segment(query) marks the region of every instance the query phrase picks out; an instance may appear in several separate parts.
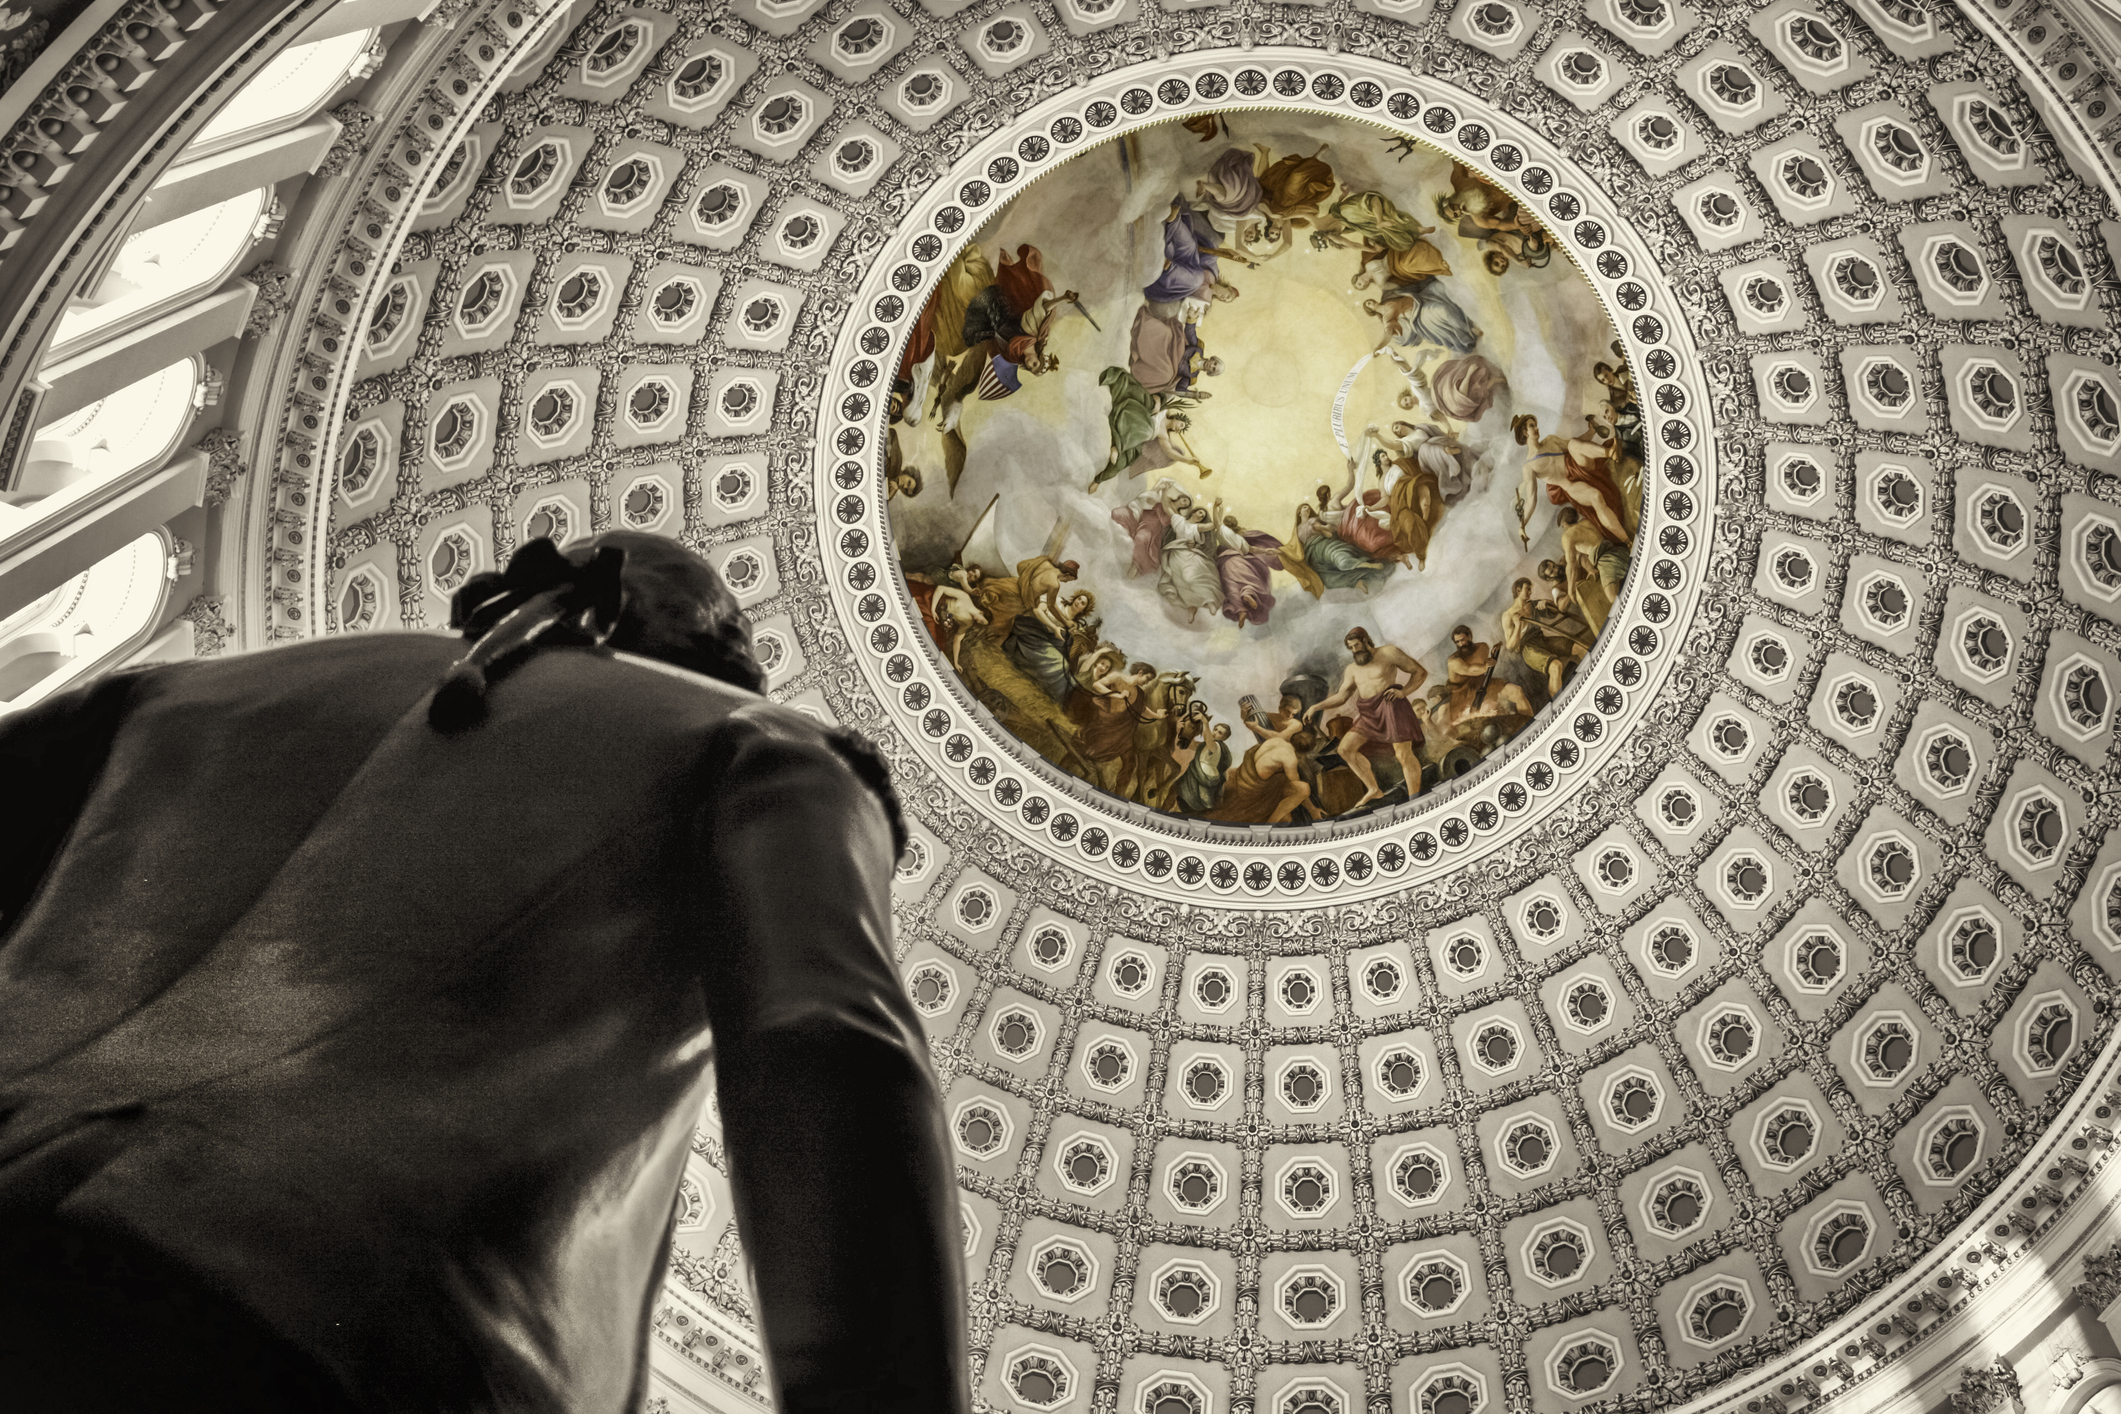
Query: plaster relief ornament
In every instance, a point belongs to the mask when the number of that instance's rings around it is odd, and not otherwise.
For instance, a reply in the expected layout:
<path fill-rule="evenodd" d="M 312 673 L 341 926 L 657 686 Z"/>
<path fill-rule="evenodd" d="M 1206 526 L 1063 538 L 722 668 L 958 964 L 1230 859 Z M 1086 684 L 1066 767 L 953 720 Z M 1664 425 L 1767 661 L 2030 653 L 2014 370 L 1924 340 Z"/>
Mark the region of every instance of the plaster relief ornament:
<path fill-rule="evenodd" d="M 899 559 L 926 627 L 965 688 L 1030 749 L 1094 789 L 1167 814 L 1228 824 L 1307 823 L 1400 803 L 1474 770 L 1559 696 L 1597 640 L 1632 561 L 1646 459 L 1634 377 L 1589 282 L 1527 207 L 1442 151 L 1348 117 L 1247 111 L 1216 114 L 1218 142 L 1203 147 L 1197 120 L 1153 127 L 1088 150 L 994 211 L 956 255 L 912 328 L 892 384 L 885 456 Z"/>
<path fill-rule="evenodd" d="M 2019 1380 L 2014 1370 L 2000 1356 L 1988 1367 L 1965 1367 L 1958 1388 L 1950 1394 L 1950 1405 L 1955 1414 L 2022 1414 L 2023 1407 Z"/>

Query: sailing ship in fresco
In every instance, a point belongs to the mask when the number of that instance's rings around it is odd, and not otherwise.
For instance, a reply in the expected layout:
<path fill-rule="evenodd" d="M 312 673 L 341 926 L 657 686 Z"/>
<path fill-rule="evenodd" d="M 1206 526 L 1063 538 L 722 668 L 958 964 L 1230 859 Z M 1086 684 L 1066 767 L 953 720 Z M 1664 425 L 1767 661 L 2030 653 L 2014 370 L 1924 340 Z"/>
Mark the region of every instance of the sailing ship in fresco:
<path fill-rule="evenodd" d="M 1468 772 L 1525 728 L 1577 673 L 1612 611 L 1632 559 L 1645 461 L 1634 381 L 1595 296 L 1532 215 L 1499 186 L 1430 148 L 1324 115 L 1223 114 L 1213 127 L 1151 129 L 1085 155 L 996 214 L 949 267 L 896 369 L 885 458 L 901 567 L 942 657 L 1005 730 L 1094 788 L 1163 812 L 1232 824 L 1308 823 L 1407 800 Z M 1201 133 L 1233 139 L 1199 170 Z M 1373 416 L 1357 433 L 1346 413 L 1360 406 Z"/>

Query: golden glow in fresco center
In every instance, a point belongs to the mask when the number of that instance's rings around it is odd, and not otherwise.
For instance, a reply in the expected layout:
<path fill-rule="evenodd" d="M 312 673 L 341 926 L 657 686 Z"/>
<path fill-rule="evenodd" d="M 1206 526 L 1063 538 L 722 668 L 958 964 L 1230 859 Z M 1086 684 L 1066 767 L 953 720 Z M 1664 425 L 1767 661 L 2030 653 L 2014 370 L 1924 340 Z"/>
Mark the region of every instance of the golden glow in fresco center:
<path fill-rule="evenodd" d="M 1584 277 L 1515 200 L 1436 149 L 1363 123 L 1323 115 L 1229 111 L 1149 129 L 1090 148 L 994 212 L 949 270 L 921 315 L 893 389 L 886 467 L 899 560 L 929 631 L 969 691 L 1029 748 L 1098 789 L 1172 814 L 1229 823 L 1301 823 L 1393 805 L 1473 769 L 1542 712 L 1586 657 L 1626 576 L 1642 493 L 1641 412 L 1614 330 Z"/>

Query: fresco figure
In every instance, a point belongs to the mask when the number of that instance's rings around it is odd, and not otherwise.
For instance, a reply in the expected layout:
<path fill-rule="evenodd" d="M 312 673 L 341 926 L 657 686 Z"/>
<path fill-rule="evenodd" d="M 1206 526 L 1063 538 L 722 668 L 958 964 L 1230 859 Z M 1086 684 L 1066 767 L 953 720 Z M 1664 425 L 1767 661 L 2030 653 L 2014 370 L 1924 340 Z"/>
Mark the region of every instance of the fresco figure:
<path fill-rule="evenodd" d="M 1631 369 L 1624 361 L 1609 363 L 1601 361 L 1593 365 L 1592 374 L 1594 379 L 1607 389 L 1607 419 L 1626 451 L 1640 459 L 1643 452 L 1643 415 Z"/>
<path fill-rule="evenodd" d="M 1356 709 L 1352 727 L 1339 741 L 1341 759 L 1365 785 L 1365 793 L 1351 808 L 1358 809 L 1383 796 L 1374 771 L 1362 749 L 1370 741 L 1389 743 L 1406 777 L 1406 786 L 1410 799 L 1421 791 L 1421 764 L 1415 753 L 1424 738 L 1407 695 L 1419 691 L 1429 671 L 1407 653 L 1393 645 L 1377 646 L 1366 629 L 1350 628 L 1343 641 L 1352 658 L 1338 691 L 1306 712 L 1306 722 L 1350 700 Z"/>
<path fill-rule="evenodd" d="M 1057 617 L 1059 608 L 1057 600 L 1062 585 L 1078 578 L 1080 565 L 1074 560 L 1056 561 L 1049 555 L 1039 555 L 1019 561 L 1017 567 L 1018 613 L 1030 613 L 1042 605 Z"/>
<path fill-rule="evenodd" d="M 1227 776 L 1219 803 L 1204 818 L 1220 822 L 1278 824 L 1290 820 L 1296 810 L 1310 799 L 1311 790 L 1299 771 L 1299 757 L 1316 746 L 1316 736 L 1301 716 L 1272 728 L 1247 708 L 1241 720 L 1257 739 L 1235 770 Z"/>
<path fill-rule="evenodd" d="M 1642 475 L 1647 456 L 1644 440 L 1644 416 L 1631 371 L 1615 343 L 1615 363 L 1600 362 L 1593 365 L 1592 377 L 1607 389 L 1607 408 L 1603 422 L 1610 427 L 1613 474 L 1623 499 L 1623 509 L 1630 526 L 1639 524 Z"/>
<path fill-rule="evenodd" d="M 1514 262 L 1541 269 L 1551 261 L 1551 239 L 1538 221 L 1509 195 L 1461 163 L 1453 163 L 1452 192 L 1436 197 L 1437 211 L 1442 222 L 1455 225 L 1456 233 L 1482 247 L 1484 268 L 1498 277 L 1508 273 Z"/>
<path fill-rule="evenodd" d="M 1320 252 L 1334 247 L 1359 251 L 1359 265 L 1353 288 L 1366 288 L 1372 283 L 1383 286 L 1427 280 L 1452 273 L 1447 260 L 1436 246 L 1423 238 L 1436 230 L 1402 211 L 1381 192 L 1368 191 L 1345 194 L 1322 211 L 1310 244 Z"/>
<path fill-rule="evenodd" d="M 1390 437 L 1371 424 L 1350 463 L 1350 484 L 1337 500 L 1336 505 L 1360 503 L 1382 518 L 1392 538 L 1389 553 L 1402 561 L 1411 553 L 1424 568 L 1427 548 L 1448 507 L 1464 496 L 1472 482 L 1465 465 L 1463 448 L 1453 439 L 1432 427 L 1395 422 Z M 1364 483 L 1373 471 L 1378 478 L 1377 488 L 1364 490 Z"/>
<path fill-rule="evenodd" d="M 1056 292 L 1043 270 L 1043 256 L 1037 247 L 1021 242 L 1014 257 L 1004 250 L 997 271 L 975 240 L 956 258 L 917 323 L 901 366 L 901 381 L 909 387 L 917 380 L 913 369 L 932 358 L 936 370 L 930 375 L 932 410 L 940 419 L 946 475 L 953 494 L 962 474 L 968 449 L 959 428 L 965 398 L 976 391 L 980 400 L 995 402 L 1020 390 L 1022 373 L 1039 376 L 1057 369 L 1060 361 L 1046 351 L 1052 327 L 1060 312 L 1080 299 L 1077 290 Z"/>
<path fill-rule="evenodd" d="M 1444 362 L 1414 377 L 1425 382 L 1439 412 L 1444 416 L 1463 423 L 1477 422 L 1486 415 L 1498 394 L 1508 391 L 1507 378 L 1499 367 L 1488 359 L 1475 353 Z"/>
<path fill-rule="evenodd" d="M 1396 547 L 1389 508 L 1381 504 L 1381 496 L 1374 490 L 1365 495 L 1357 494 L 1344 501 L 1335 531 L 1339 538 L 1365 556 L 1381 563 L 1393 561 L 1406 568 L 1403 553 Z M 1320 504 L 1326 504 L 1331 488 L 1321 485 L 1317 493 Z M 1360 480 L 1360 463 L 1356 463 L 1354 474 Z"/>
<path fill-rule="evenodd" d="M 1195 182 L 1195 195 L 1207 220 L 1220 232 L 1235 235 L 1259 211 L 1264 196 L 1254 152 L 1234 147 L 1222 153 L 1210 167 L 1208 176 Z M 1263 158 L 1265 148 L 1257 150 Z"/>
<path fill-rule="evenodd" d="M 1097 768 L 1093 779 L 1116 794 L 1129 795 L 1135 772 L 1136 728 L 1159 714 L 1146 692 L 1158 675 L 1153 665 L 1137 661 L 1123 673 L 1110 674 L 1100 682 L 1106 689 L 1100 693 L 1096 712 L 1081 733 L 1080 752 Z"/>
<path fill-rule="evenodd" d="M 1314 675 L 1301 675 L 1283 683 L 1276 711 L 1261 712 L 1255 699 L 1248 695 L 1240 700 L 1240 720 L 1255 717 L 1269 730 L 1279 731 L 1293 723 L 1300 723 L 1308 704 L 1325 696 L 1328 686 Z M 1321 785 L 1324 769 L 1321 754 L 1331 745 L 1322 734 L 1311 730 L 1303 738 L 1291 739 L 1299 745 L 1296 754 L 1298 774 L 1310 792 L 1308 809 L 1316 813 L 1322 800 Z M 1290 690 L 1302 686 L 1305 695 L 1298 695 Z"/>
<path fill-rule="evenodd" d="M 1447 685 L 1441 702 L 1431 707 L 1431 720 L 1447 730 L 1470 720 L 1501 716 L 1531 717 L 1533 708 L 1522 687 L 1496 674 L 1500 663 L 1499 647 L 1474 640 L 1470 627 L 1461 623 L 1450 632 L 1453 647 L 1445 662 Z"/>
<path fill-rule="evenodd" d="M 1013 663 L 1064 707 L 1074 688 L 1067 658 L 1074 627 L 1095 608 L 1095 594 L 1082 589 L 1056 611 L 1044 598 L 1034 603 L 1028 612 L 1017 614 L 1002 647 Z"/>
<path fill-rule="evenodd" d="M 1294 231 L 1315 218 L 1338 184 L 1331 168 L 1322 158 L 1323 146 L 1307 157 L 1294 152 L 1275 161 L 1267 144 L 1255 144 L 1251 152 L 1233 148 L 1218 157 L 1207 177 L 1196 182 L 1195 193 L 1211 225 L 1237 239 L 1237 246 L 1254 264 L 1276 258 L 1292 248 Z"/>
<path fill-rule="evenodd" d="M 951 568 L 943 581 L 933 586 L 930 604 L 932 629 L 947 648 L 954 666 L 959 666 L 961 649 L 965 633 L 975 626 L 988 624 L 988 615 L 978 606 L 974 593 L 983 574 L 977 566 Z"/>
<path fill-rule="evenodd" d="M 1309 156 L 1291 153 L 1269 163 L 1270 151 L 1265 145 L 1255 145 L 1262 165 L 1258 168 L 1263 208 L 1278 221 L 1292 225 L 1320 215 L 1321 206 L 1334 192 L 1337 182 L 1331 166 L 1322 159 L 1327 147 L 1322 144 Z"/>
<path fill-rule="evenodd" d="M 1182 323 L 1173 306 L 1145 304 L 1138 308 L 1130 335 L 1128 372 L 1149 395 L 1189 394 L 1202 399 L 1212 395 L 1205 389 L 1195 389 L 1199 379 L 1221 375 L 1223 360 L 1205 354 L 1196 324 Z"/>
<path fill-rule="evenodd" d="M 1315 599 L 1329 589 L 1356 588 L 1367 594 L 1384 583 L 1395 566 L 1372 559 L 1341 538 L 1308 502 L 1298 507 L 1292 539 L 1281 548 L 1282 565 Z"/>
<path fill-rule="evenodd" d="M 1572 506 L 1595 520 L 1606 534 L 1618 542 L 1632 545 L 1633 532 L 1625 517 L 1625 501 L 1611 473 L 1610 447 L 1602 449 L 1595 443 L 1540 435 L 1538 421 L 1534 415 L 1523 414 L 1511 419 L 1516 444 L 1536 448 L 1524 463 L 1517 501 L 1521 542 L 1530 547 L 1525 528 L 1536 504 L 1538 484 L 1545 483 L 1548 501 L 1555 506 Z"/>
<path fill-rule="evenodd" d="M 1502 614 L 1503 642 L 1506 649 L 1519 655 L 1525 665 L 1544 681 L 1549 700 L 1559 695 L 1568 678 L 1587 654 L 1588 644 L 1563 631 L 1559 614 L 1549 605 L 1539 604 L 1533 597 L 1533 581 L 1528 578 L 1518 578 L 1512 585 L 1512 601 Z"/>
<path fill-rule="evenodd" d="M 1114 365 L 1105 369 L 1099 380 L 1110 396 L 1108 422 L 1112 445 L 1105 465 L 1091 480 L 1087 489 L 1094 495 L 1098 486 L 1124 472 L 1133 477 L 1176 464 L 1198 463 L 1183 443 L 1184 432 L 1192 425 L 1188 414 L 1180 409 L 1192 406 L 1191 401 L 1152 394 L 1126 369 Z M 1205 466 L 1199 466 L 1202 479 L 1213 473 Z"/>
<path fill-rule="evenodd" d="M 1173 519 L 1191 510 L 1194 502 L 1170 477 L 1163 477 L 1149 490 L 1111 513 L 1111 517 L 1130 538 L 1133 553 L 1124 573 L 1128 579 L 1156 573 L 1161 567 L 1161 550 Z"/>
<path fill-rule="evenodd" d="M 1386 334 L 1377 347 L 1382 350 L 1392 343 L 1406 347 L 1436 345 L 1458 355 L 1470 354 L 1477 346 L 1483 333 L 1433 278 L 1387 287 L 1384 300 L 1364 299 L 1363 312 L 1383 321 Z"/>
<path fill-rule="evenodd" d="M 1411 554 L 1420 568 L 1426 569 L 1426 554 L 1436 529 L 1446 514 L 1448 500 L 1428 460 L 1417 456 L 1392 456 L 1382 445 L 1371 453 L 1371 465 L 1381 480 L 1377 493 L 1386 505 L 1393 550 L 1402 559 Z"/>
<path fill-rule="evenodd" d="M 1220 803 L 1232 757 L 1228 741 L 1232 732 L 1227 723 L 1215 723 L 1209 728 L 1206 741 L 1201 744 L 1187 765 L 1176 786 L 1175 799 L 1178 808 L 1187 814 L 1204 815 L 1215 810 Z"/>
<path fill-rule="evenodd" d="M 1197 679 L 1185 671 L 1159 672 L 1145 691 L 1148 707 L 1136 727 L 1134 747 L 1129 760 L 1130 775 L 1122 780 L 1116 793 L 1155 809 L 1168 811 L 1173 808 L 1173 795 L 1182 770 L 1177 759 L 1182 724 L 1188 719 Z"/>
<path fill-rule="evenodd" d="M 903 495 L 910 497 L 920 495 L 924 480 L 920 467 L 905 462 L 898 424 L 905 406 L 905 398 L 894 388 L 891 399 L 892 417 L 886 428 L 884 474 L 888 500 Z"/>
<path fill-rule="evenodd" d="M 1600 526 L 1569 506 L 1558 513 L 1562 531 L 1562 559 L 1568 596 L 1594 634 L 1602 629 L 1625 578 L 1631 558 L 1627 547 L 1605 537 Z"/>
<path fill-rule="evenodd" d="M 1218 499 L 1211 510 L 1196 506 L 1171 520 L 1162 549 L 1157 591 L 1169 603 L 1187 614 L 1187 622 L 1193 622 L 1202 608 L 1220 608 L 1223 603 L 1222 576 L 1217 564 L 1217 551 L 1222 548 L 1221 503 Z"/>
<path fill-rule="evenodd" d="M 1432 424 L 1397 421 L 1391 424 L 1389 435 L 1379 434 L 1379 444 L 1398 458 L 1416 463 L 1434 477 L 1444 505 L 1455 505 L 1469 493 L 1474 483 L 1474 467 L 1468 464 L 1471 455 L 1461 439 Z"/>
<path fill-rule="evenodd" d="M 1208 738 L 1210 723 L 1208 704 L 1196 698 L 1187 702 L 1184 712 L 1173 718 L 1175 739 L 1170 758 L 1182 776 Z"/>
<path fill-rule="evenodd" d="M 1103 698 L 1121 690 L 1121 679 L 1126 676 L 1128 665 L 1127 657 L 1116 645 L 1105 643 L 1097 646 L 1095 650 L 1078 658 L 1073 675 L 1083 695 L 1071 700 L 1081 704 L 1089 699 Z M 1101 710 L 1107 704 L 1091 703 L 1092 708 Z"/>
<path fill-rule="evenodd" d="M 1182 304 L 1188 301 L 1232 300 L 1238 297 L 1238 290 L 1221 279 L 1220 257 L 1246 261 L 1240 252 L 1220 246 L 1217 232 L 1205 214 L 1191 206 L 1182 195 L 1174 197 L 1164 223 L 1164 266 L 1160 275 L 1141 291 L 1146 302 L 1153 304 Z"/>
<path fill-rule="evenodd" d="M 1014 362 L 1024 363 L 1031 344 L 1042 344 L 1059 307 L 1078 299 L 1078 291 L 1058 292 L 1044 272 L 1042 251 L 1027 243 L 1020 243 L 1014 258 L 1004 249 L 992 281 L 969 299 L 963 321 L 963 338 L 967 349 L 991 342 Z"/>
<path fill-rule="evenodd" d="M 1271 571 L 1280 565 L 1282 542 L 1263 532 L 1242 530 L 1235 516 L 1224 516 L 1222 524 L 1224 533 L 1217 551 L 1217 564 L 1222 586 L 1222 615 L 1242 628 L 1248 623 L 1266 625 L 1275 601 L 1271 588 Z"/>

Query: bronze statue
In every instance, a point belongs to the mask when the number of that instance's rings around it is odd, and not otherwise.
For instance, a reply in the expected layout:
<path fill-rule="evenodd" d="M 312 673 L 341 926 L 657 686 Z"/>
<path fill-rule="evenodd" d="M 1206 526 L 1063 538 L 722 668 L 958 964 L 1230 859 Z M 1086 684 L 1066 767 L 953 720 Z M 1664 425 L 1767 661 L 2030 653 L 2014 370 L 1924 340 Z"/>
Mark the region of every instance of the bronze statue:
<path fill-rule="evenodd" d="M 711 1052 L 734 1188 L 780 1409 L 966 1410 L 964 1293 L 954 1172 L 924 1035 L 891 959 L 888 891 L 902 828 L 881 762 L 863 743 L 763 700 L 747 627 L 712 569 L 671 540 L 612 532 L 561 551 L 539 540 L 456 594 L 453 618 L 473 647 L 433 634 L 347 634 L 260 653 L 118 673 L 0 723 L 0 1362 L 17 1395 L 63 1377 L 67 1409 L 623 1411 L 645 1398 L 647 1328 Z"/>

